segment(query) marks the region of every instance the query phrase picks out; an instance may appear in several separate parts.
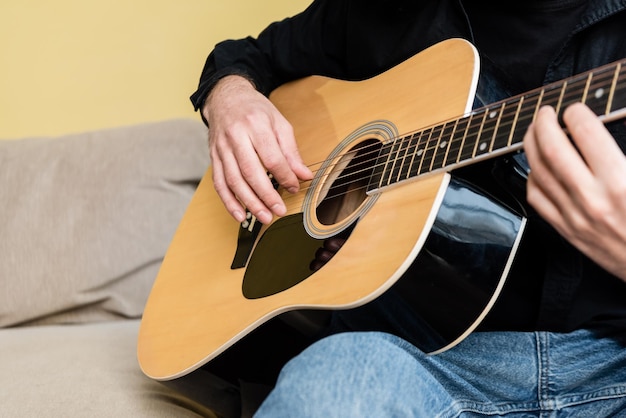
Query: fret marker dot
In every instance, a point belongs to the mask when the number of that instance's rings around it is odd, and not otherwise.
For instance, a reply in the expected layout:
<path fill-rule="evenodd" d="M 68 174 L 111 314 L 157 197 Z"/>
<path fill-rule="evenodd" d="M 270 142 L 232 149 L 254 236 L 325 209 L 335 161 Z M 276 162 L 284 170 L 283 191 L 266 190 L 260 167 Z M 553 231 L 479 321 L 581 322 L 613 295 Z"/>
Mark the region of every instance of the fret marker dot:
<path fill-rule="evenodd" d="M 421 156 L 423 152 L 423 149 L 419 149 L 417 153 L 418 156 Z"/>
<path fill-rule="evenodd" d="M 491 119 L 497 116 L 497 111 L 494 110 L 489 113 L 489 118 Z"/>
<path fill-rule="evenodd" d="M 600 99 L 604 94 L 604 89 L 602 88 L 600 88 L 596 90 L 594 95 L 596 99 Z"/>
<path fill-rule="evenodd" d="M 445 148 L 447 145 L 447 141 L 443 141 L 441 142 L 439 147 L 441 148 Z"/>
<path fill-rule="evenodd" d="M 480 151 L 482 151 L 486 150 L 487 146 L 487 144 L 483 142 L 484 143 L 480 143 L 479 148 Z"/>

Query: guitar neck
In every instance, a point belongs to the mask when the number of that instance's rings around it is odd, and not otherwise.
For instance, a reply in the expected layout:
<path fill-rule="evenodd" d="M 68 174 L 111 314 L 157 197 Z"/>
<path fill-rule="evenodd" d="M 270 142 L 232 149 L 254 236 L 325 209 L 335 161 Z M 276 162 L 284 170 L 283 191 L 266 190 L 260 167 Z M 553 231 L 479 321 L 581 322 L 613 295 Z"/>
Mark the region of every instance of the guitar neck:
<path fill-rule="evenodd" d="M 606 122 L 626 117 L 626 59 L 617 63 L 609 64 L 581 74 L 475 110 L 463 117 L 445 122 L 385 143 L 378 154 L 368 186 L 368 193 L 433 172 L 455 168 L 521 149 L 523 137 L 529 125 L 533 122 L 540 107 L 547 105 L 554 107 L 561 121 L 564 109 L 576 102 L 584 103 Z"/>

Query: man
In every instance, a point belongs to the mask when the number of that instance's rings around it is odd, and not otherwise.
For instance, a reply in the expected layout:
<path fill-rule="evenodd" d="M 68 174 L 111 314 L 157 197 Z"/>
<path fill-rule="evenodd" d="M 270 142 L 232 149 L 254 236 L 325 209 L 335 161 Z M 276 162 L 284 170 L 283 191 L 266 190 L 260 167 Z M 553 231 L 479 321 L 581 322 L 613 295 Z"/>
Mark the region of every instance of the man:
<path fill-rule="evenodd" d="M 523 139 L 528 165 L 526 195 L 530 207 L 528 232 L 510 278 L 512 291 L 505 291 L 480 329 L 451 350 L 429 357 L 391 330 L 360 332 L 347 321 L 342 333 L 321 339 L 285 366 L 275 388 L 257 412 L 261 416 L 523 416 L 626 416 L 626 351 L 622 348 L 626 331 L 626 130 L 622 121 L 603 124 L 585 105 L 575 104 L 562 113 L 566 135 L 553 108 L 541 107 Z M 193 103 L 210 127 L 209 139 L 215 188 L 233 218 L 243 222 L 246 207 L 264 224 L 285 213 L 286 207 L 266 175 L 267 170 L 287 191 L 296 192 L 300 183 L 313 177 L 299 156 L 291 127 L 266 97 L 279 84 L 313 74 L 358 81 L 381 73 L 439 41 L 459 36 L 475 44 L 481 57 L 481 73 L 476 99 L 479 104 L 488 104 L 626 57 L 626 1 L 558 0 L 510 3 L 490 1 L 316 0 L 303 13 L 268 27 L 259 37 L 220 43 L 208 58 Z"/>

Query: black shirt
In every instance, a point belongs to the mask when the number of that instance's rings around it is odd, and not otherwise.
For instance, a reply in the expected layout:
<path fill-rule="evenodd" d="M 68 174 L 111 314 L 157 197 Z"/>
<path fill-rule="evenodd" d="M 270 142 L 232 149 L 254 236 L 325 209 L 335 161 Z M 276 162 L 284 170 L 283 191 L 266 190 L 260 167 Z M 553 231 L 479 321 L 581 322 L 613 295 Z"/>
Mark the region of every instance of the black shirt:
<path fill-rule="evenodd" d="M 452 0 L 430 1 L 402 0 L 317 0 L 303 13 L 269 26 L 259 37 L 219 43 L 207 59 L 198 88 L 191 98 L 196 109 L 200 108 L 208 92 L 219 78 L 229 74 L 241 74 L 253 80 L 259 90 L 266 94 L 287 81 L 314 74 L 343 79 L 357 80 L 371 77 L 390 68 L 429 46 L 450 37 L 462 37 L 475 43 L 481 55 L 483 72 L 496 77 L 507 93 L 513 95 L 550 81 L 545 73 L 565 77 L 626 56 L 623 29 L 626 25 L 625 6 L 612 1 L 598 0 L 580 0 L 513 2 L 469 0 L 462 3 Z M 575 249 L 531 210 L 525 236 L 507 285 L 483 326 L 488 329 L 520 330 L 539 329 L 567 331 L 582 327 L 615 326 L 626 329 L 626 284 L 609 274 Z M 621 123 L 612 131 L 622 148 L 626 150 L 626 133 Z"/>
<path fill-rule="evenodd" d="M 549 63 L 557 54 L 576 25 L 587 4 L 587 0 L 531 0 L 523 2 L 505 2 L 490 0 L 466 0 L 464 4 L 471 24 L 474 45 L 478 48 L 483 65 L 488 62 L 497 69 L 501 78 L 509 83 L 509 96 L 528 91 L 543 84 L 546 71 Z"/>

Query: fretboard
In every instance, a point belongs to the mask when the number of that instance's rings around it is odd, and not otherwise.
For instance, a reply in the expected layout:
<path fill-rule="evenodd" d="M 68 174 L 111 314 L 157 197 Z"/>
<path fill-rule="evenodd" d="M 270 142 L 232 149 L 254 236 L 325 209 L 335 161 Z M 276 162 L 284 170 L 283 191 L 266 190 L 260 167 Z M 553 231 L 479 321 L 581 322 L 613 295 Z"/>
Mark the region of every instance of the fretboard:
<path fill-rule="evenodd" d="M 521 149 L 525 132 L 534 119 L 539 108 L 546 105 L 554 107 L 561 121 L 564 109 L 576 102 L 585 103 L 589 108 L 606 121 L 626 117 L 626 59 L 590 71 L 475 110 L 468 115 L 433 126 L 384 143 L 375 162 L 373 173 L 368 185 L 368 192 L 383 188 L 430 173 L 442 170 L 448 170 Z"/>

